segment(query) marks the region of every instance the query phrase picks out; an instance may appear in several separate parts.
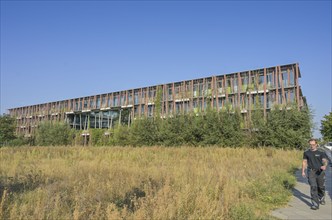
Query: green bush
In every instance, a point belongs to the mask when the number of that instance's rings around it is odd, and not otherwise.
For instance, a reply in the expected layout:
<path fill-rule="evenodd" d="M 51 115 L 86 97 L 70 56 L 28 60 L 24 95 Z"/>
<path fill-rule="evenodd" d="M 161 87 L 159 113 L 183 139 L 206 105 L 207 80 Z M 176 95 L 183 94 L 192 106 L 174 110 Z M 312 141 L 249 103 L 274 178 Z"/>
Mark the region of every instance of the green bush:
<path fill-rule="evenodd" d="M 105 136 L 105 130 L 101 129 L 90 129 L 89 132 L 90 136 L 90 140 L 89 144 L 92 146 L 104 146 L 108 144 L 108 138 L 109 137 Z"/>
<path fill-rule="evenodd" d="M 39 125 L 36 131 L 36 144 L 40 146 L 50 146 L 65 145 L 69 145 L 71 142 L 72 136 L 72 132 L 69 125 L 65 123 L 61 122 L 44 122 Z"/>
<path fill-rule="evenodd" d="M 125 142 L 128 144 L 134 146 L 149 146 L 156 145 L 160 142 L 159 137 L 158 130 L 159 130 L 157 121 L 152 118 L 140 118 L 142 119 L 137 119 L 132 125 L 130 128 L 127 128 L 127 133 L 125 138 L 130 139 Z"/>
<path fill-rule="evenodd" d="M 240 220 L 238 219 L 245 220 L 252 220 L 256 219 L 255 215 L 253 209 L 254 211 L 253 207 L 250 206 L 250 204 L 241 203 L 231 208 L 229 214 L 229 219 L 236 220 Z"/>
<path fill-rule="evenodd" d="M 131 145 L 130 138 L 130 130 L 127 126 L 123 125 L 119 125 L 114 129 L 113 134 L 113 135 L 110 142 L 112 145 L 123 146 L 127 146 Z"/>
<path fill-rule="evenodd" d="M 267 112 L 266 120 L 264 120 L 264 115 L 262 110 L 256 110 L 252 112 L 251 122 L 249 130 L 249 136 L 248 141 L 249 145 L 254 147 L 258 146 L 271 146 L 279 148 L 295 148 L 300 149 L 304 147 L 312 134 L 313 123 L 312 122 L 312 114 L 309 108 L 303 108 L 299 111 L 296 105 L 287 106 L 283 106 L 277 105 L 271 111 Z"/>
<path fill-rule="evenodd" d="M 255 180 L 248 186 L 246 191 L 250 198 L 263 203 L 274 207 L 279 206 L 283 204 L 288 201 L 288 199 L 291 195 L 291 189 L 295 186 L 296 180 L 294 176 L 289 173 L 285 173 L 279 172 L 274 174 L 271 178 L 265 179 L 259 179 Z"/>
<path fill-rule="evenodd" d="M 3 114 L 5 115 L 0 115 L 0 146 L 3 145 L 4 145 L 8 142 L 12 141 L 16 138 L 15 133 L 15 119 L 10 116 L 11 115 Z"/>
<path fill-rule="evenodd" d="M 18 137 L 18 138 L 11 140 L 7 142 L 6 146 L 10 146 L 12 147 L 17 146 L 21 146 L 30 145 L 30 140 L 28 139 L 23 138 L 25 137 Z"/>
<path fill-rule="evenodd" d="M 128 146 L 151 146 L 155 145 L 168 146 L 210 146 L 214 145 L 224 147 L 235 147 L 248 146 L 252 147 L 269 146 L 279 148 L 303 148 L 306 144 L 311 135 L 311 130 L 313 126 L 312 119 L 312 114 L 308 108 L 304 108 L 298 112 L 297 106 L 290 106 L 286 107 L 276 106 L 264 118 L 264 112 L 256 106 L 256 110 L 251 112 L 251 116 L 245 122 L 239 110 L 230 108 L 230 106 L 226 106 L 223 110 L 219 111 L 208 107 L 205 112 L 181 114 L 162 119 L 160 117 L 135 119 L 129 127 L 128 123 L 117 125 L 114 129 L 110 130 L 110 136 L 104 136 L 105 130 L 99 129 L 90 129 L 90 146 L 97 146 L 113 145 Z M 80 145 L 83 143 L 80 134 L 75 134 L 74 130 L 69 131 L 69 126 L 63 123 L 48 123 L 41 124 L 37 130 L 36 139 L 37 145 L 66 145 L 74 143 Z M 208 102 L 207 106 L 212 105 Z M 250 127 L 244 127 L 245 124 Z"/>

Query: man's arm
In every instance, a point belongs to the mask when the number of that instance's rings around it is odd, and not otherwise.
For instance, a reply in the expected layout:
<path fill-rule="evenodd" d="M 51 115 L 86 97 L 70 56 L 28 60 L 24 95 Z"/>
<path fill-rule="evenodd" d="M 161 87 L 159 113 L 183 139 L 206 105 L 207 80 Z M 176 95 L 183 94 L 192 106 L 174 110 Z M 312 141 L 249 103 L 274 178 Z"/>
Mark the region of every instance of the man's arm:
<path fill-rule="evenodd" d="M 302 176 L 305 177 L 306 177 L 305 171 L 307 167 L 307 159 L 303 159 L 302 164 Z"/>
<path fill-rule="evenodd" d="M 327 167 L 328 163 L 328 157 L 325 150 L 323 151 L 322 160 L 323 166 L 319 167 L 321 168 L 321 170 L 325 171 Z"/>
<path fill-rule="evenodd" d="M 324 170 L 322 171 L 326 170 L 326 168 L 328 164 L 328 160 L 325 158 L 323 158 L 322 161 L 323 162 L 323 166 L 321 166 L 321 170 Z"/>

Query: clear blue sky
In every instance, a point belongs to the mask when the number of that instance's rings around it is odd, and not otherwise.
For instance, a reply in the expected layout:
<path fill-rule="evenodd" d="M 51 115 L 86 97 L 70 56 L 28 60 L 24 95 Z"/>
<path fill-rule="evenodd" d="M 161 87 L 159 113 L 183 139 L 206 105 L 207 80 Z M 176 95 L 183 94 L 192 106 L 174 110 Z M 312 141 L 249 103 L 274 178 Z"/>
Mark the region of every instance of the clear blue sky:
<path fill-rule="evenodd" d="M 104 93 L 202 77 L 296 62 L 300 64 L 302 76 L 300 83 L 304 94 L 315 113 L 314 120 L 319 128 L 322 116 L 331 112 L 331 1 L 272 1 L 268 2 L 256 1 L 206 1 L 166 1 L 160 2 L 144 1 L 140 2 L 132 1 L 121 2 L 101 1 L 1 1 L 1 114 L 10 108 L 72 98 Z M 319 132 L 315 130 L 315 137 L 320 136 Z"/>

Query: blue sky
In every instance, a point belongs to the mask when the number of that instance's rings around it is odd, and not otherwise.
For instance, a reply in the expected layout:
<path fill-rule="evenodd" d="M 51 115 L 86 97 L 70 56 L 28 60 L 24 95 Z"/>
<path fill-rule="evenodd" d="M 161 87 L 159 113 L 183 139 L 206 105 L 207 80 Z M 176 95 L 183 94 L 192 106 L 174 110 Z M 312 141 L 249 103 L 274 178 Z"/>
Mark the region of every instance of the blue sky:
<path fill-rule="evenodd" d="M 140 1 L 1 1 L 1 114 L 10 108 L 141 87 L 184 80 L 297 62 L 299 63 L 302 76 L 300 80 L 303 93 L 315 114 L 314 120 L 319 128 L 322 117 L 331 111 L 331 1 L 220 1 L 164 1 L 160 2 Z M 319 137 L 317 129 L 314 134 Z"/>

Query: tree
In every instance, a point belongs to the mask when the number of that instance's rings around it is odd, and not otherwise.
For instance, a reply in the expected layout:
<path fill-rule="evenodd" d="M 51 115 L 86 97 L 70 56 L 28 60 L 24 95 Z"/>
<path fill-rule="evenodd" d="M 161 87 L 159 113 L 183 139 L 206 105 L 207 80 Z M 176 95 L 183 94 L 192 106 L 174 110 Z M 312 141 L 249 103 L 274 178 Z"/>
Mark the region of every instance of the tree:
<path fill-rule="evenodd" d="M 50 146 L 63 145 L 67 145 L 71 143 L 72 133 L 72 132 L 69 125 L 65 123 L 61 122 L 44 122 L 39 125 L 37 130 L 36 133 L 36 144 L 42 146 Z"/>
<path fill-rule="evenodd" d="M 222 134 L 220 131 L 221 124 L 218 113 L 217 111 L 213 109 L 207 108 L 206 114 L 204 115 L 204 119 L 202 125 L 201 125 L 203 128 L 203 141 L 204 145 L 217 145 L 220 141 L 222 138 Z"/>
<path fill-rule="evenodd" d="M 323 120 L 321 120 L 321 127 L 320 131 L 325 142 L 326 141 L 332 141 L 332 112 L 328 113 L 330 114 L 325 115 Z"/>
<path fill-rule="evenodd" d="M 186 122 L 184 117 L 186 116 L 178 114 L 180 115 L 176 115 L 173 117 L 167 118 L 161 125 L 159 133 L 160 139 L 161 144 L 165 146 L 180 146 L 184 144 L 184 137 L 185 131 L 184 126 Z"/>
<path fill-rule="evenodd" d="M 259 96 L 256 96 L 255 99 L 254 109 L 251 113 L 251 115 L 249 123 L 248 138 L 249 136 L 248 144 L 252 146 L 258 147 L 259 146 L 264 146 L 269 145 L 267 137 L 270 132 L 270 130 L 267 124 L 267 122 L 264 116 L 264 110 L 260 107 L 262 107 L 262 103 L 260 101 Z"/>
<path fill-rule="evenodd" d="M 219 144 L 220 146 L 229 147 L 233 147 L 242 146 L 243 144 L 243 132 L 241 128 L 241 113 L 240 113 L 237 108 L 234 113 L 230 111 L 231 110 L 226 108 L 226 110 L 227 111 L 223 110 L 219 113 L 220 121 L 221 119 L 220 124 L 219 130 L 221 134 L 221 139 L 219 140 Z"/>
<path fill-rule="evenodd" d="M 136 120 L 135 120 L 131 127 L 130 128 L 130 136 L 127 145 L 130 144 L 134 146 L 145 146 L 143 145 L 151 146 L 156 144 L 157 142 L 157 127 L 155 122 L 156 121 L 151 118 L 140 118 Z M 125 137 L 121 138 L 124 139 Z"/>
<path fill-rule="evenodd" d="M 307 141 L 311 137 L 313 125 L 312 120 L 312 114 L 308 107 L 302 108 L 299 112 L 294 104 L 290 109 L 286 107 L 282 108 L 280 106 L 276 106 L 273 111 L 272 109 L 268 114 L 267 120 L 268 126 L 268 131 L 266 136 L 266 140 L 268 145 L 276 147 L 301 148 L 306 145 Z"/>
<path fill-rule="evenodd" d="M 113 135 L 111 139 L 111 144 L 115 146 L 128 146 L 131 144 L 130 141 L 130 129 L 128 126 L 119 124 L 119 125 L 116 126 L 113 131 Z"/>
<path fill-rule="evenodd" d="M 10 116 L 11 115 L 5 114 L 1 116 L 0 117 L 0 146 L 9 142 L 10 141 L 15 139 L 16 138 L 15 133 L 15 119 Z"/>

